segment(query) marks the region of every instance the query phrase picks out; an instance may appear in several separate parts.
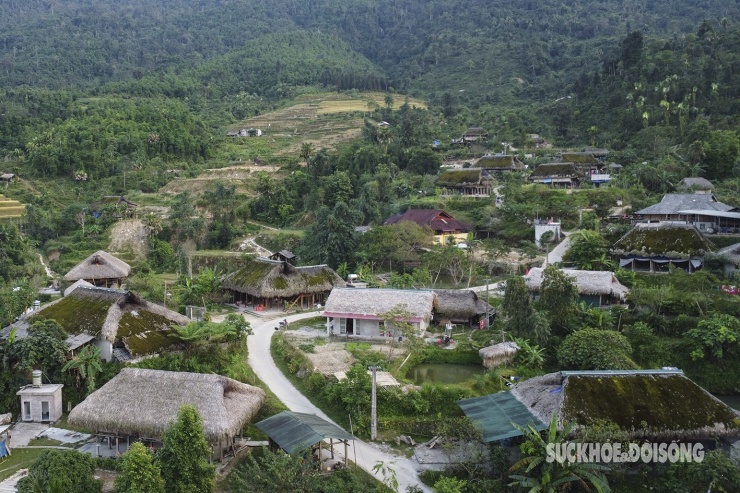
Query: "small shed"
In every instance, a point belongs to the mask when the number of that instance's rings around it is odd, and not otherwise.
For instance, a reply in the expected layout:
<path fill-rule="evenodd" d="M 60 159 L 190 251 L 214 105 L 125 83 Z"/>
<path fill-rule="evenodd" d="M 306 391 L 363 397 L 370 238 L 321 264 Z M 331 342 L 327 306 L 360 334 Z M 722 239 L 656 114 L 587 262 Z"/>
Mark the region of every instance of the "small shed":
<path fill-rule="evenodd" d="M 25 386 L 18 391 L 16 395 L 20 396 L 21 404 L 21 420 L 25 422 L 57 422 L 61 417 L 63 412 L 62 403 L 62 392 L 63 384 L 42 384 L 41 377 L 41 371 L 34 369 L 33 376 L 33 384 Z"/>
<path fill-rule="evenodd" d="M 520 348 L 519 348 L 518 344 L 512 341 L 507 341 L 479 349 L 479 355 L 483 360 L 483 366 L 490 369 L 495 368 L 503 364 L 509 363 L 513 360 Z"/>
<path fill-rule="evenodd" d="M 477 295 L 474 291 L 468 290 L 458 290 L 434 289 L 433 291 L 437 297 L 437 305 L 434 311 L 434 319 L 440 321 L 448 319 L 452 322 L 478 327 L 479 321 L 485 320 L 486 313 L 491 314 L 495 313 L 494 309 Z"/>
<path fill-rule="evenodd" d="M 348 441 L 355 440 L 353 436 L 337 425 L 314 414 L 300 413 L 288 411 L 284 411 L 278 414 L 259 422 L 255 426 L 265 433 L 268 437 L 271 448 L 275 449 L 279 448 L 290 454 L 303 451 L 310 448 L 322 448 L 323 441 L 330 440 L 329 449 L 331 453 L 331 458 L 334 458 L 333 444 L 335 440 L 345 446 L 344 456 L 347 457 L 347 449 Z"/>

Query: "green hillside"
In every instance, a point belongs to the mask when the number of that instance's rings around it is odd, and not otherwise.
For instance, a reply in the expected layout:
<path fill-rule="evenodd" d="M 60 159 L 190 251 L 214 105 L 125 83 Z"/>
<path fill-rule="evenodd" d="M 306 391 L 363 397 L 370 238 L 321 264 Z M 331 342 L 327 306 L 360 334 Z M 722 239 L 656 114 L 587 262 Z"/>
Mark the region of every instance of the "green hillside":
<path fill-rule="evenodd" d="M 68 0 L 53 2 L 34 0 L 28 2 L 8 1 L 0 5 L 0 85 L 38 85 L 48 87 L 94 87 L 109 81 L 129 80 L 174 69 L 179 72 L 241 48 L 250 41 L 266 35 L 303 29 L 335 34 L 356 51 L 382 68 L 396 89 L 431 92 L 462 91 L 473 101 L 506 102 L 514 98 L 545 99 L 562 87 L 562 80 L 574 80 L 584 71 L 598 69 L 603 55 L 628 33 L 637 29 L 650 36 L 681 36 L 693 31 L 702 19 L 738 21 L 738 11 L 721 0 L 709 0 L 698 3 L 687 0 L 589 1 L 564 3 L 552 0 L 512 2 L 481 0 L 458 1 L 322 0 L 276 0 L 271 2 L 214 0 L 191 2 L 167 0 L 143 0 L 135 2 L 95 2 L 91 0 Z"/>

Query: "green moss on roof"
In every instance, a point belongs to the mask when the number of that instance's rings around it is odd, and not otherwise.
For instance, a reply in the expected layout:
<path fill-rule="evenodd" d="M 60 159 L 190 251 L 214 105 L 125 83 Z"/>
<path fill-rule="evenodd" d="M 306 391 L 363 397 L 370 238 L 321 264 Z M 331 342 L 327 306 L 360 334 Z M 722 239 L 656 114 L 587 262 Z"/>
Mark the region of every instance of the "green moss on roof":
<path fill-rule="evenodd" d="M 509 155 L 502 155 L 500 156 L 487 156 L 480 159 L 477 163 L 478 167 L 484 168 L 487 167 L 506 167 L 513 166 L 513 156 Z"/>
<path fill-rule="evenodd" d="M 539 166 L 532 172 L 531 177 L 565 176 L 576 176 L 577 172 L 572 163 L 555 163 L 553 164 L 543 164 Z"/>
<path fill-rule="evenodd" d="M 56 303 L 40 311 L 37 316 L 57 321 L 65 330 L 69 334 L 76 335 L 85 332 L 89 334 L 97 336 L 100 332 L 106 319 L 109 309 L 111 305 L 110 301 L 68 296 Z"/>
<path fill-rule="evenodd" d="M 280 277 L 277 277 L 272 280 L 272 284 L 275 289 L 285 289 L 289 286 L 287 282 L 284 278 Z"/>
<path fill-rule="evenodd" d="M 569 376 L 562 411 L 564 423 L 574 420 L 580 425 L 588 426 L 599 420 L 610 420 L 624 430 L 641 429 L 644 423 L 654 432 L 667 431 L 694 430 L 721 424 L 731 428 L 739 429 L 737 416 L 726 406 L 714 399 L 692 381 L 680 375 L 637 375 L 633 376 Z"/>
<path fill-rule="evenodd" d="M 266 262 L 260 262 L 253 260 L 248 260 L 245 266 L 229 276 L 229 282 L 234 285 L 247 286 L 255 286 L 263 280 L 265 276 L 269 274 L 272 269 L 275 268 L 275 264 Z"/>
<path fill-rule="evenodd" d="M 578 164 L 597 164 L 598 162 L 596 158 L 592 154 L 588 153 L 562 153 L 561 156 L 562 161 L 570 162 Z"/>
<path fill-rule="evenodd" d="M 321 269 L 321 270 L 312 274 L 308 274 L 303 272 L 301 274 L 304 278 L 307 286 L 319 286 L 323 285 L 327 283 L 332 284 L 335 279 L 332 272 L 327 269 Z"/>
<path fill-rule="evenodd" d="M 471 169 L 455 170 L 449 170 L 444 172 L 438 177 L 437 182 L 438 185 L 457 185 L 465 183 L 478 183 L 480 180 L 480 168 L 469 168 Z"/>
<path fill-rule="evenodd" d="M 693 228 L 666 228 L 635 228 L 616 243 L 614 247 L 615 253 L 628 254 L 663 255 L 670 257 L 690 257 L 703 255 L 708 251 L 714 250 L 714 245 Z"/>
<path fill-rule="evenodd" d="M 138 333 L 122 339 L 129 351 L 134 356 L 139 356 L 156 353 L 178 342 L 178 339 L 172 330 L 167 331 L 146 331 Z"/>

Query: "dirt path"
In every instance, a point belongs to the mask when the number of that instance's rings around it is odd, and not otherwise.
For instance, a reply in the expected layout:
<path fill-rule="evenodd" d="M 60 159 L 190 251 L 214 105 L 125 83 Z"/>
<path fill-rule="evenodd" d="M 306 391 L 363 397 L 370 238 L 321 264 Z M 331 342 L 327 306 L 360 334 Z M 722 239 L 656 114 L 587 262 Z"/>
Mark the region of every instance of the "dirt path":
<path fill-rule="evenodd" d="M 296 389 L 278 368 L 272 358 L 270 350 L 271 339 L 275 332 L 275 321 L 264 322 L 260 321 L 253 325 L 253 335 L 248 337 L 248 363 L 258 376 L 270 389 L 291 411 L 315 414 L 333 423 L 333 421 Z M 348 452 L 349 458 L 361 468 L 381 481 L 387 479 L 381 472 L 375 473 L 372 468 L 381 462 L 394 473 L 399 486 L 398 491 L 405 492 L 408 486 L 417 486 L 425 492 L 432 492 L 418 478 L 419 464 L 407 458 L 383 451 L 377 445 L 364 442 L 356 438 Z M 320 312 L 311 312 L 286 317 L 289 323 L 298 320 L 318 316 Z M 336 446 L 335 454 L 343 455 L 343 446 Z"/>

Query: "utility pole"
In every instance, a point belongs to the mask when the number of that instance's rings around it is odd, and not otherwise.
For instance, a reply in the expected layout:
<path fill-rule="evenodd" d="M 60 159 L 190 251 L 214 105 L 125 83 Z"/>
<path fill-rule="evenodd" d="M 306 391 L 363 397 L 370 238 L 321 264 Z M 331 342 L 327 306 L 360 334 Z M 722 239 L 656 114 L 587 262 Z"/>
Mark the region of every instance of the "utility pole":
<path fill-rule="evenodd" d="M 371 440 L 375 441 L 377 437 L 377 408 L 376 385 L 376 371 L 381 368 L 378 366 L 371 366 L 367 368 L 372 371 L 372 383 L 371 406 Z"/>
<path fill-rule="evenodd" d="M 489 305 L 490 307 L 489 300 L 489 287 L 490 279 L 486 279 L 486 310 L 485 314 L 486 318 L 485 327 L 489 328 L 490 324 L 489 323 Z"/>

